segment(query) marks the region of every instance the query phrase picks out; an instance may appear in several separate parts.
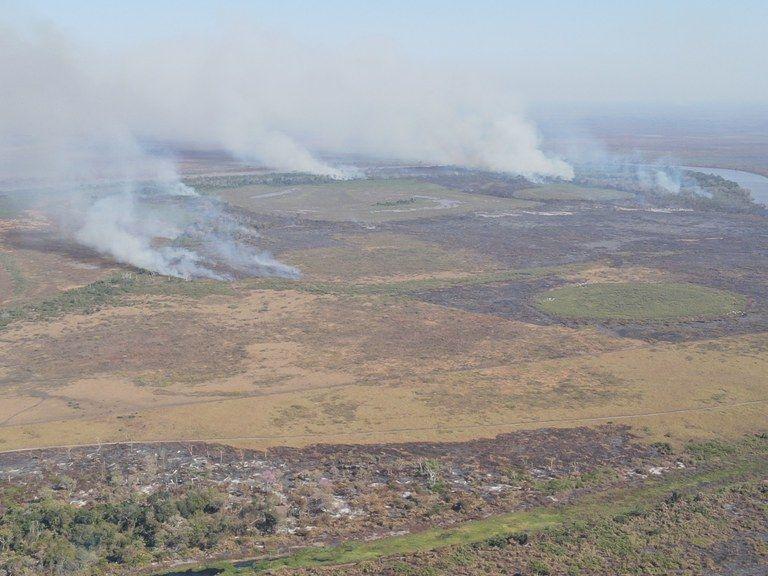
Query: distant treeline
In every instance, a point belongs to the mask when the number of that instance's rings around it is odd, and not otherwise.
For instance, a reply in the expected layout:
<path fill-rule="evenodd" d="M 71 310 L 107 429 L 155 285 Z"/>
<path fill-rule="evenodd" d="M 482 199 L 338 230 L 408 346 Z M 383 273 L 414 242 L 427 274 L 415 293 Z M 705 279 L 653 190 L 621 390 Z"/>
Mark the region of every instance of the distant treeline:
<path fill-rule="evenodd" d="M 661 168 L 657 169 L 633 165 L 609 165 L 607 166 L 581 166 L 577 168 L 575 183 L 583 185 L 608 188 L 633 193 L 657 206 L 690 208 L 700 210 L 710 210 L 734 212 L 755 212 L 761 209 L 753 200 L 749 192 L 738 184 L 717 175 L 688 170 L 677 173 L 675 178 L 669 177 L 666 186 L 653 177 L 654 172 L 669 176 L 670 173 Z"/>
<path fill-rule="evenodd" d="M 334 178 L 303 173 L 271 173 L 267 174 L 245 174 L 190 176 L 183 178 L 183 183 L 198 190 L 217 189 L 228 189 L 254 185 L 269 185 L 278 186 L 293 185 L 320 184 L 334 182 Z"/>

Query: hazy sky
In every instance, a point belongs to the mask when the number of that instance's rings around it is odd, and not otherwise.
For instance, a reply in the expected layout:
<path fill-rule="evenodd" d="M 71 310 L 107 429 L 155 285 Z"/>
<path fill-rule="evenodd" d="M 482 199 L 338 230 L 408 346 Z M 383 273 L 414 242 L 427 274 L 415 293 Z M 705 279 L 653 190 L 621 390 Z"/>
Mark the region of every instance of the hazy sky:
<path fill-rule="evenodd" d="M 350 1 L 341 0 L 307 1 L 291 0 L 273 1 L 137 0 L 0 0 L 3 16 L 13 21 L 29 21 L 30 17 L 44 17 L 82 41 L 118 47 L 128 44 L 176 36 L 195 35 L 199 38 L 227 22 L 236 21 L 291 35 L 302 41 L 341 46 L 369 41 L 401 51 L 425 63 L 454 63 L 464 69 L 467 64 L 519 79 L 514 88 L 530 103 L 551 101 L 676 103 L 768 103 L 768 0 L 621 0 L 524 1 L 454 0 Z"/>
<path fill-rule="evenodd" d="M 215 205 L 189 200 L 185 209 L 166 211 L 152 198 L 195 194 L 180 182 L 173 159 L 154 152 L 159 143 L 226 151 L 243 161 L 276 169 L 344 178 L 360 175 L 346 160 L 350 155 L 474 168 L 541 178 L 573 178 L 573 167 L 542 141 L 535 119 L 563 132 L 562 117 L 578 110 L 619 110 L 662 107 L 687 112 L 716 102 L 740 113 L 755 103 L 768 104 L 767 42 L 768 0 L 734 1 L 553 2 L 427 1 L 257 1 L 205 2 L 201 0 L 0 0 L 0 185 L 40 190 L 32 199 L 79 242 L 123 262 L 170 275 L 217 277 L 215 263 L 225 262 L 230 269 L 291 276 L 296 271 L 237 242 L 237 224 L 220 219 Z M 154 241 L 181 237 L 193 222 L 207 250 L 199 252 Z M 110 183 L 99 197 L 80 185 Z M 684 115 L 675 112 L 673 125 Z M 591 142 L 578 150 L 590 152 Z"/>

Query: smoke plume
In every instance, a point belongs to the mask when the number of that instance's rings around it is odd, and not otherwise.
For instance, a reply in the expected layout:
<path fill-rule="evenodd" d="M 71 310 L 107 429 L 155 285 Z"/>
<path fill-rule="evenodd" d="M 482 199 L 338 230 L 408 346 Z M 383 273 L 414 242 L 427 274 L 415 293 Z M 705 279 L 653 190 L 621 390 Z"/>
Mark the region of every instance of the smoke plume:
<path fill-rule="evenodd" d="M 181 183 L 172 158 L 147 152 L 146 142 L 224 149 L 239 158 L 277 170 L 305 172 L 336 178 L 354 177 L 354 172 L 325 160 L 330 157 L 351 154 L 469 167 L 539 177 L 573 178 L 571 166 L 540 151 L 537 130 L 510 101 L 508 88 L 491 77 L 417 65 L 386 45 L 357 46 L 344 49 L 319 48 L 260 30 L 231 28 L 203 38 L 175 38 L 119 51 L 87 50 L 50 26 L 29 29 L 0 28 L 0 188 L 33 191 L 38 207 L 56 219 L 79 242 L 127 264 L 174 276 L 224 278 L 232 272 L 292 276 L 299 272 L 256 249 L 254 233 L 236 221 L 215 199 L 201 196 Z"/>

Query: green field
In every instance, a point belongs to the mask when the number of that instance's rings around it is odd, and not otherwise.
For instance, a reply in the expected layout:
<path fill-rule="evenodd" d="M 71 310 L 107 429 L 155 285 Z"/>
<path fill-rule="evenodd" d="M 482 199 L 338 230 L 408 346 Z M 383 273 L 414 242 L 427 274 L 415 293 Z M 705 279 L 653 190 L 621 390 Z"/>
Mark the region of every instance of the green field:
<path fill-rule="evenodd" d="M 561 201 L 575 200 L 594 201 L 601 202 L 628 199 L 635 196 L 631 193 L 605 188 L 601 188 L 585 187 L 572 184 L 548 184 L 543 186 L 520 190 L 515 193 L 515 197 L 528 200 L 547 201 Z"/>
<path fill-rule="evenodd" d="M 504 198 L 481 194 L 463 192 L 416 179 L 394 179 L 372 180 L 362 179 L 349 181 L 315 184 L 281 185 L 255 185 L 218 190 L 219 194 L 230 203 L 258 213 L 298 214 L 319 220 L 381 222 L 431 217 L 477 211 L 491 213 L 512 211 L 537 206 L 534 202 L 563 200 L 610 201 L 632 198 L 632 194 L 611 189 L 587 187 L 570 184 L 548 184 L 518 191 L 513 198 Z"/>
<path fill-rule="evenodd" d="M 211 294 L 232 294 L 228 284 L 219 281 L 207 280 L 191 282 L 176 278 L 143 273 L 120 273 L 84 286 L 70 289 L 49 298 L 35 302 L 0 309 L 0 330 L 17 321 L 43 321 L 61 317 L 67 314 L 89 314 L 109 306 L 130 303 L 121 301 L 121 297 L 128 295 L 151 295 L 193 297 L 205 296 Z M 15 269 L 6 264 L 6 269 L 11 270 L 14 286 L 19 285 L 21 290 L 26 282 Z M 0 265 L 4 264 L 3 256 L 0 252 Z"/>
<path fill-rule="evenodd" d="M 737 313 L 744 309 L 746 300 L 743 296 L 729 292 L 691 284 L 668 283 L 599 283 L 558 288 L 539 294 L 535 303 L 545 313 L 568 318 L 630 320 L 638 321 L 649 320 L 663 320 L 689 318 L 711 318 Z"/>
<path fill-rule="evenodd" d="M 14 258 L 9 253 L 0 252 L 0 268 L 4 269 L 11 279 L 12 287 L 12 292 L 14 296 L 22 293 L 27 283 L 27 281 Z"/>
<path fill-rule="evenodd" d="M 477 211 L 498 212 L 529 208 L 536 205 L 526 200 L 465 193 L 449 189 L 433 183 L 409 179 L 387 179 L 383 180 L 355 180 L 322 184 L 304 184 L 289 186 L 255 185 L 217 191 L 223 198 L 233 204 L 257 213 L 295 214 L 318 220 L 379 222 L 431 217 Z"/>

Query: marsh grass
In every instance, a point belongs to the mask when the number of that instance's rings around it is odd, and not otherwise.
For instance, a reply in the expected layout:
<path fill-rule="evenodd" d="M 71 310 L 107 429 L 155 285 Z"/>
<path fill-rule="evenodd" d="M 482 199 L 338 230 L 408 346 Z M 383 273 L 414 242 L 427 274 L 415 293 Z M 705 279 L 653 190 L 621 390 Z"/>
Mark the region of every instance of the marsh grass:
<path fill-rule="evenodd" d="M 692 284 L 664 282 L 660 283 L 600 283 L 561 287 L 539 294 L 535 302 L 538 308 L 549 314 L 568 318 L 585 319 L 639 321 L 647 320 L 656 321 L 680 319 L 714 318 L 740 313 L 746 305 L 746 298 L 739 294 Z"/>

